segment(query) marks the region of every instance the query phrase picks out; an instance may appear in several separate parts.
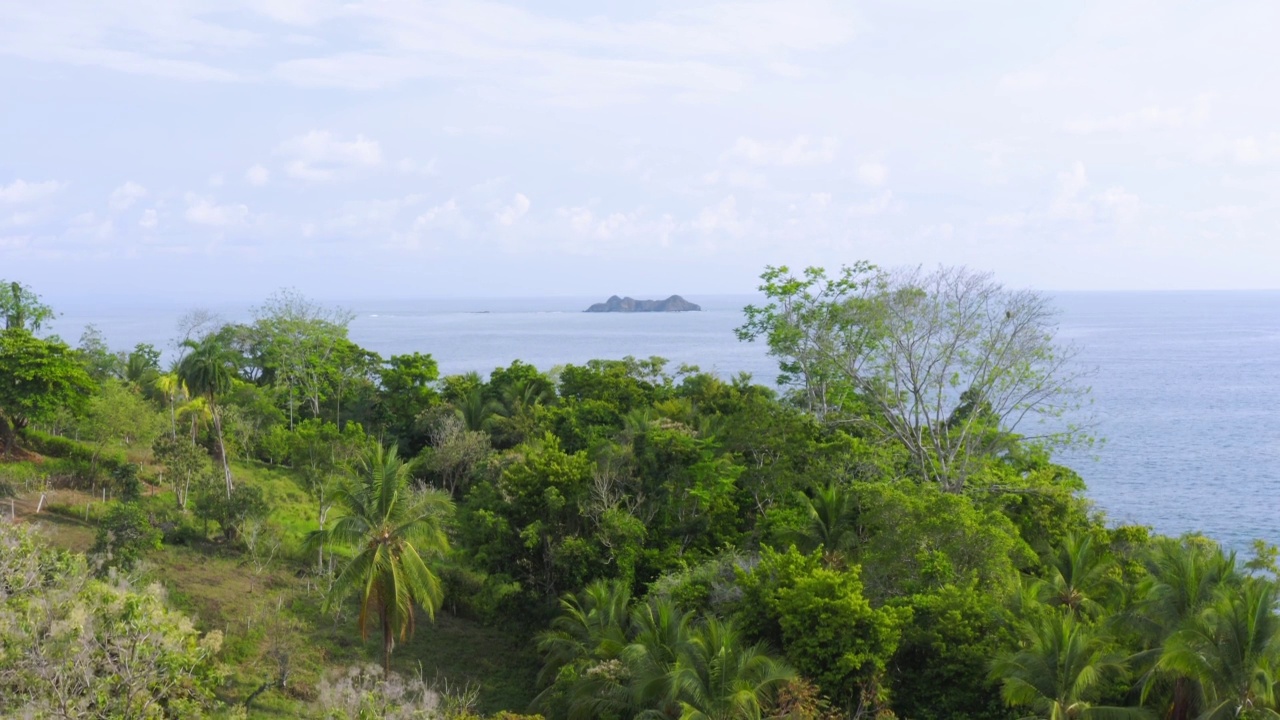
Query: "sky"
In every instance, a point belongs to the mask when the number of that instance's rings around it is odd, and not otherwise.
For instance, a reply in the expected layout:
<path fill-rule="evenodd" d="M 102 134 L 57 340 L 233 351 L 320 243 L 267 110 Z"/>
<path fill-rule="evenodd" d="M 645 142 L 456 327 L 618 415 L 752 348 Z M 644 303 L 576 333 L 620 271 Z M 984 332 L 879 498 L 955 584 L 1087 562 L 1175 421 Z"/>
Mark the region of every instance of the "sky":
<path fill-rule="evenodd" d="M 22 280 L 49 298 L 254 300 L 286 285 L 318 298 L 472 297 L 750 292 L 765 265 L 965 265 L 993 272 L 1005 285 L 1052 290 L 1252 289 L 1280 287 L 1280 43 L 1280 2 L 1254 1 L 967 2 L 772 0 L 753 2 L 427 2 L 419 0 L 21 0 L 0 3 L 0 278 Z"/>

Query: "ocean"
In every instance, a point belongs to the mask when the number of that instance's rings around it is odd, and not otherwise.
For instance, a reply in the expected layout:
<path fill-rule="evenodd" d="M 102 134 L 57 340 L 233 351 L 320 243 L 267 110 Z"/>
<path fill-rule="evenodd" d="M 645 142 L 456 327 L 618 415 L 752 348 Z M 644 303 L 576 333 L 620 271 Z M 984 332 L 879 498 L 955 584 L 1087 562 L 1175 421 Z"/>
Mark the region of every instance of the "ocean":
<path fill-rule="evenodd" d="M 1113 522 L 1145 524 L 1166 535 L 1198 531 L 1237 549 L 1246 549 L 1255 537 L 1280 545 L 1280 306 L 1280 292 L 1057 293 L 1052 296 L 1061 313 L 1058 339 L 1076 345 L 1080 364 L 1095 370 L 1091 376 L 1093 433 L 1105 441 L 1089 450 L 1061 454 L 1058 459 L 1081 473 L 1088 485 L 1088 495 Z M 739 342 L 733 332 L 752 296 L 689 296 L 704 312 L 671 314 L 589 314 L 581 311 L 599 298 L 562 298 L 366 301 L 339 303 L 357 314 L 349 329 L 352 340 L 385 356 L 414 351 L 432 353 L 443 373 L 488 372 L 517 358 L 543 369 L 598 358 L 662 356 L 670 360 L 672 370 L 685 363 L 726 377 L 747 371 L 759 382 L 773 384 L 777 367 L 762 345 Z M 178 318 L 187 308 L 97 305 L 65 308 L 52 329 L 74 345 L 84 325 L 93 322 L 113 348 L 128 348 L 141 341 L 171 348 Z M 227 320 L 246 321 L 249 307 L 211 307 Z"/>

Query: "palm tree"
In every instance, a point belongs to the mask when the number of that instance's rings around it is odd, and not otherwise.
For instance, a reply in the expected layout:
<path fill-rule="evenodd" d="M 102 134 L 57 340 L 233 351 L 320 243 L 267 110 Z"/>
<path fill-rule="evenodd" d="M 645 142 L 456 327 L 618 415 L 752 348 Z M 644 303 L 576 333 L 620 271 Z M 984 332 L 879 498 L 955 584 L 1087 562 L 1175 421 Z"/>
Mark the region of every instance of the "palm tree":
<path fill-rule="evenodd" d="M 794 669 L 768 656 L 760 644 L 746 645 L 739 631 L 729 624 L 712 617 L 696 629 L 672 672 L 672 684 L 681 709 L 680 720 L 761 720 L 779 688 L 796 677 Z"/>
<path fill-rule="evenodd" d="M 537 647 L 547 658 L 538 680 L 550 686 L 534 700 L 534 705 L 546 705 L 558 688 L 551 684 L 565 666 L 577 665 L 582 674 L 569 690 L 567 714 L 571 720 L 610 717 L 624 712 L 629 707 L 625 666 L 619 658 L 627 645 L 627 628 L 632 597 L 627 583 L 619 580 L 597 580 L 583 590 L 580 596 L 567 593 L 560 602 L 561 614 L 552 622 L 551 629 L 538 635 Z"/>
<path fill-rule="evenodd" d="M 202 396 L 207 400 L 216 432 L 219 458 L 223 467 L 228 500 L 230 500 L 233 488 L 232 475 L 224 441 L 217 398 L 227 393 L 233 386 L 240 360 L 239 354 L 217 334 L 213 333 L 198 342 L 189 340 L 184 343 L 191 351 L 182 358 L 176 369 L 178 378 L 192 394 Z"/>
<path fill-rule="evenodd" d="M 171 423 L 171 438 L 176 439 L 176 406 L 179 395 L 187 396 L 189 393 L 175 370 L 161 375 L 155 380 L 155 388 L 163 394 L 170 405 Z"/>
<path fill-rule="evenodd" d="M 692 615 L 679 609 L 669 598 L 657 598 L 636 607 L 632 614 L 632 641 L 624 651 L 624 657 L 630 672 L 630 690 L 632 706 L 645 712 L 645 717 L 669 718 L 678 716 L 680 709 L 672 671 L 679 659 L 688 652 L 692 633 Z"/>
<path fill-rule="evenodd" d="M 1180 540 L 1166 539 L 1156 541 L 1146 559 L 1148 574 L 1140 587 L 1136 611 L 1130 618 L 1146 638 L 1147 650 L 1135 656 L 1135 660 L 1150 667 L 1143 680 L 1144 703 L 1157 687 L 1167 688 L 1168 692 L 1164 716 L 1172 720 L 1188 720 L 1197 709 L 1203 696 L 1194 678 L 1161 668 L 1158 662 L 1168 639 L 1194 621 L 1222 587 L 1237 584 L 1241 581 L 1234 553 L 1226 554 L 1215 544 L 1202 539 L 1190 538 Z"/>
<path fill-rule="evenodd" d="M 1111 573 L 1112 561 L 1104 549 L 1094 543 L 1092 536 L 1088 534 L 1068 534 L 1047 560 L 1048 576 L 1038 587 L 1043 600 L 1048 604 L 1063 607 L 1078 617 L 1099 615 L 1103 610 L 1102 603 L 1116 590 L 1117 584 Z"/>
<path fill-rule="evenodd" d="M 384 450 L 380 445 L 370 449 L 353 481 L 334 494 L 335 504 L 347 512 L 328 529 L 315 531 L 309 540 L 312 545 L 327 544 L 355 552 L 335 580 L 326 607 L 356 588 L 360 594 L 359 628 L 363 639 L 368 637 L 370 610 L 377 612 L 382 629 L 384 674 L 390 674 L 390 659 L 397 634 L 403 642 L 415 628 L 414 605 L 420 606 L 433 621 L 442 600 L 441 581 L 424 560 L 446 554 L 450 548 L 443 526 L 454 505 L 448 495 L 435 490 L 413 491 L 409 486 L 409 467 L 398 458 L 395 444 Z"/>
<path fill-rule="evenodd" d="M 597 580 L 586 587 L 580 595 L 566 594 L 560 601 L 561 613 L 551 624 L 551 629 L 537 635 L 537 648 L 547 657 L 540 678 L 544 683 L 552 679 L 560 667 L 580 659 L 610 659 L 618 657 L 627 644 L 627 625 L 631 601 L 630 589 L 625 582 L 618 580 Z"/>
<path fill-rule="evenodd" d="M 1198 717 L 1204 720 L 1217 720 L 1229 718 L 1280 718 L 1276 710 L 1277 671 L 1280 667 L 1280 616 L 1276 615 L 1277 589 L 1272 582 L 1252 578 L 1237 586 L 1220 588 L 1212 602 L 1186 627 L 1169 638 L 1159 662 L 1159 667 L 1196 679 L 1203 696 L 1203 708 Z"/>
<path fill-rule="evenodd" d="M 467 429 L 473 431 L 487 430 L 492 419 L 501 407 L 498 402 L 486 398 L 482 387 L 474 387 L 465 395 L 458 400 L 455 406 Z"/>
<path fill-rule="evenodd" d="M 826 486 L 815 488 L 812 498 L 805 495 L 803 508 L 807 516 L 807 524 L 801 532 L 801 540 L 805 550 L 812 550 L 821 545 L 827 553 L 840 554 L 847 552 L 857 540 L 857 518 L 858 510 L 855 497 L 848 488 L 836 482 L 830 482 Z"/>
<path fill-rule="evenodd" d="M 1035 714 L 1028 717 L 1046 720 L 1080 720 L 1114 718 L 1145 718 L 1149 715 L 1141 708 L 1129 708 L 1096 706 L 1091 703 L 1108 677 L 1122 672 L 1124 668 L 1118 656 L 1109 651 L 1107 639 L 1095 633 L 1069 612 L 1055 612 L 1024 627 L 1024 649 L 1003 654 L 992 663 L 991 678 L 1002 682 L 1002 695 L 1008 706 L 1029 707 Z"/>

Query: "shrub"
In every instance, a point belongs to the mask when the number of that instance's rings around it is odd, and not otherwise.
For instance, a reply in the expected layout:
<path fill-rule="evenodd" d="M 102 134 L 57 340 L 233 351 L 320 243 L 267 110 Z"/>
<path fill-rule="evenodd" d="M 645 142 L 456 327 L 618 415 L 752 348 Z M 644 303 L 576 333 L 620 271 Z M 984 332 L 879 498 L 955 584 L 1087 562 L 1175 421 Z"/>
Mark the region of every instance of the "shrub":
<path fill-rule="evenodd" d="M 132 503 L 117 503 L 104 517 L 98 530 L 96 541 L 90 553 L 103 557 L 103 569 L 115 567 L 125 570 L 131 569 L 147 550 L 160 550 L 162 533 L 151 521 L 141 507 Z"/>

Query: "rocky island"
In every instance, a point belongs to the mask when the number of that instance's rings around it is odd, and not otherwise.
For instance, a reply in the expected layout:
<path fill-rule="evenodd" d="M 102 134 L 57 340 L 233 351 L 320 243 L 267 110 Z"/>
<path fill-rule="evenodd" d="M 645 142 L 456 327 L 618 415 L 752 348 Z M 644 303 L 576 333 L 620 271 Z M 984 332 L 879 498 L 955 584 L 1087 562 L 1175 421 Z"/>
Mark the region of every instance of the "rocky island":
<path fill-rule="evenodd" d="M 700 306 L 687 301 L 678 295 L 674 295 L 664 300 L 637 300 L 630 297 L 620 298 L 614 294 L 606 302 L 593 304 L 585 312 L 678 312 L 701 311 Z"/>

